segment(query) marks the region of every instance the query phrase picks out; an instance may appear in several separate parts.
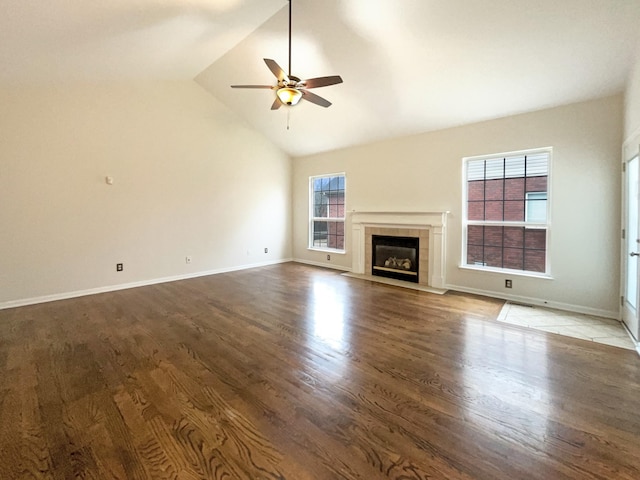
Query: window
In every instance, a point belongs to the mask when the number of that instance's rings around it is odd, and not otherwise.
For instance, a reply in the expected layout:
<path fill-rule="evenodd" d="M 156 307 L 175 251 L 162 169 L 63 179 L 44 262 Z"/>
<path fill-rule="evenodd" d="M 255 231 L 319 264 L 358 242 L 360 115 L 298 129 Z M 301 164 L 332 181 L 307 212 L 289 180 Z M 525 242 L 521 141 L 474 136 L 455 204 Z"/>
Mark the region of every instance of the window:
<path fill-rule="evenodd" d="M 310 248 L 317 249 L 339 251 L 344 252 L 345 195 L 345 174 L 337 174 L 333 175 L 310 177 Z"/>
<path fill-rule="evenodd" d="M 463 224 L 464 232 L 463 265 L 488 270 L 503 270 L 529 272 L 536 274 L 548 274 L 547 241 L 549 230 L 549 220 L 548 184 L 551 149 L 543 149 L 535 151 L 519 152 L 496 156 L 464 158 L 465 185 L 463 201 L 466 207 Z"/>

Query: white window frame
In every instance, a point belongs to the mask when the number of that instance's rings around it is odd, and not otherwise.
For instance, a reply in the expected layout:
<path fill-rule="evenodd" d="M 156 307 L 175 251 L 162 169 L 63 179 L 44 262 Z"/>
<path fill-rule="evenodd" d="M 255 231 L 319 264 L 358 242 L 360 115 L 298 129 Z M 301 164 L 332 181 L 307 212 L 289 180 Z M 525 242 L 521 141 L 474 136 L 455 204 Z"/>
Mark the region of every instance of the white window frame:
<path fill-rule="evenodd" d="M 343 254 L 346 253 L 346 211 L 347 183 L 347 177 L 345 172 L 341 172 L 337 173 L 309 176 L 309 214 L 308 237 L 308 250 L 320 251 Z M 321 178 L 331 178 L 334 177 L 344 177 L 344 203 L 344 217 L 314 217 L 314 181 Z M 343 224 L 344 238 L 343 247 L 342 249 L 314 246 L 314 232 L 313 227 L 315 221 L 336 222 L 340 222 Z"/>
<path fill-rule="evenodd" d="M 461 240 L 462 244 L 459 268 L 484 272 L 514 275 L 539 278 L 552 279 L 550 258 L 551 220 L 551 196 L 553 152 L 553 147 L 539 148 L 478 156 L 464 157 L 462 161 L 462 231 Z M 514 157 L 525 155 L 529 156 L 543 152 L 548 155 L 547 166 L 547 183 L 546 222 L 540 223 L 528 222 L 526 218 L 527 212 L 525 207 L 525 221 L 521 222 L 507 221 L 468 221 L 468 171 L 467 166 L 469 162 L 475 161 Z M 467 248 L 468 228 L 471 225 L 496 226 L 525 227 L 530 228 L 546 228 L 545 272 L 537 272 L 496 267 L 474 264 L 467 264 Z"/>

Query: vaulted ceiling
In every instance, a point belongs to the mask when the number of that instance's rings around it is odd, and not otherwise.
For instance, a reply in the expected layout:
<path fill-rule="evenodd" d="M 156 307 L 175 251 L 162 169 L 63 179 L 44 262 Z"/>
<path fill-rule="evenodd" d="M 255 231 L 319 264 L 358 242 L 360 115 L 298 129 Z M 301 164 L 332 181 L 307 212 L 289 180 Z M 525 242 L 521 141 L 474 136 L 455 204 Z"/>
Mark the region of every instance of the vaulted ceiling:
<path fill-rule="evenodd" d="M 622 91 L 640 46 L 640 0 L 294 0 L 292 74 L 302 78 L 340 74 L 345 83 L 313 90 L 334 104 L 326 109 L 304 101 L 294 107 L 270 111 L 274 93 L 269 90 L 231 90 L 230 84 L 273 84 L 275 79 L 262 60 L 270 57 L 287 69 L 288 2 L 284 0 L 110 0 L 102 3 L 83 0 L 3 0 L 0 21 L 0 85 L 167 79 L 193 79 L 240 117 L 294 157 L 392 137 L 423 132 L 615 94 Z"/>

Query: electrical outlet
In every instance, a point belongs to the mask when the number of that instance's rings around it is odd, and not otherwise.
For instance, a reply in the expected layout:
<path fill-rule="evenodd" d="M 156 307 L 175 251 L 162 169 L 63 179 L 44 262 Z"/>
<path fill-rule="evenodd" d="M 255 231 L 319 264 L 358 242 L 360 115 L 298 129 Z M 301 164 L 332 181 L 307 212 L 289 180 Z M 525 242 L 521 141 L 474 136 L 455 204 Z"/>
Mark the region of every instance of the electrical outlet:
<path fill-rule="evenodd" d="M 508 279 L 506 279 L 505 282 L 505 288 L 512 288 L 512 280 Z"/>
<path fill-rule="evenodd" d="M 185 259 L 186 264 L 191 264 L 192 262 L 192 257 L 190 256 L 186 256 Z"/>
<path fill-rule="evenodd" d="M 123 271 L 123 263 L 117 263 L 116 266 L 116 271 L 119 272 Z"/>
<path fill-rule="evenodd" d="M 268 253 L 268 248 L 265 247 L 264 249 L 264 253 Z"/>

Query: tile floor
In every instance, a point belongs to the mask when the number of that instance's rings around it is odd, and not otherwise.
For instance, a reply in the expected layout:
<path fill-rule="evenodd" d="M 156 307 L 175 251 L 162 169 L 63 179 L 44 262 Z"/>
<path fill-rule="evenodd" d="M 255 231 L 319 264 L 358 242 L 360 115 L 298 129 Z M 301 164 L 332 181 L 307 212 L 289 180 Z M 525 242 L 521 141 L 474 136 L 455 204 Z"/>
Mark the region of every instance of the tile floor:
<path fill-rule="evenodd" d="M 516 304 L 507 302 L 503 308 L 497 320 L 503 322 L 591 341 L 628 349 L 636 350 L 636 345 L 622 324 L 616 320 L 551 309 Z"/>

